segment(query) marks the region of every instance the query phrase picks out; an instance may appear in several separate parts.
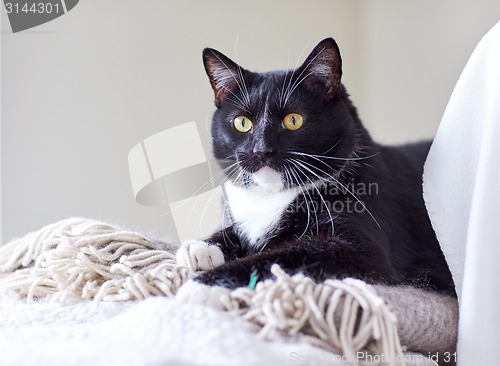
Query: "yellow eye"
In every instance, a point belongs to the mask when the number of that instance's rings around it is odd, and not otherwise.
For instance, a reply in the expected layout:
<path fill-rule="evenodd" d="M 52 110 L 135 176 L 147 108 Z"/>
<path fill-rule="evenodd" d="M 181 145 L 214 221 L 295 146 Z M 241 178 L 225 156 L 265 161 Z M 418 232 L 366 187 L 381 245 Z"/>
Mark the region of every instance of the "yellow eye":
<path fill-rule="evenodd" d="M 284 127 L 288 129 L 289 130 L 296 130 L 300 128 L 303 124 L 303 118 L 300 114 L 296 113 L 291 113 L 284 117 L 283 123 Z"/>
<path fill-rule="evenodd" d="M 252 123 L 247 117 L 241 116 L 239 116 L 234 119 L 234 127 L 239 131 L 245 133 L 251 130 L 253 124 Z"/>

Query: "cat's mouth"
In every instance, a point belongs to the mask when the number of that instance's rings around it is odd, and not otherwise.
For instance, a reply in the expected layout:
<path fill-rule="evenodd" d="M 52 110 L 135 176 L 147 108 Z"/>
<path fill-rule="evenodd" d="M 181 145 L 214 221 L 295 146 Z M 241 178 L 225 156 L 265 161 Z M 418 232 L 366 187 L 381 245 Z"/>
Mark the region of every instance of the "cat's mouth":
<path fill-rule="evenodd" d="M 267 191 L 278 191 L 282 190 L 284 186 L 283 181 L 282 174 L 276 170 L 272 168 L 267 165 L 265 165 L 252 174 L 252 179 L 255 184 L 259 187 Z"/>

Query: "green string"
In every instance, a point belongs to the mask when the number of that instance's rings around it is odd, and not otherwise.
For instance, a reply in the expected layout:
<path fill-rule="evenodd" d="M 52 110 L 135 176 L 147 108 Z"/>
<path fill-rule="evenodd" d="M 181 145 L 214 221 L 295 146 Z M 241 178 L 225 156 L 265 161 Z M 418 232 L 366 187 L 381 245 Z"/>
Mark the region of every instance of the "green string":
<path fill-rule="evenodd" d="M 248 285 L 248 288 L 251 290 L 255 290 L 255 287 L 259 276 L 258 275 L 257 270 L 255 270 L 251 273 L 250 277 L 250 281 Z"/>

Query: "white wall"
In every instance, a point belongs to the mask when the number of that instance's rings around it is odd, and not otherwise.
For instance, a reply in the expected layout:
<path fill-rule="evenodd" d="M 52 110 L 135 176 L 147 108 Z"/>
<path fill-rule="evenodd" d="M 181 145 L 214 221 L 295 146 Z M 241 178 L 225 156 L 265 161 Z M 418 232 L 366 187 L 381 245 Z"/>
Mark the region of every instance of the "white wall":
<path fill-rule="evenodd" d="M 296 66 L 323 37 L 332 36 L 339 42 L 344 60 L 344 82 L 356 103 L 366 124 L 380 141 L 397 142 L 433 135 L 455 82 L 471 51 L 480 38 L 500 17 L 500 1 L 423 0 L 414 2 L 397 0 L 361 1 L 348 0 L 300 1 L 180 1 L 84 0 L 66 15 L 30 31 L 11 35 L 4 11 L 2 22 L 2 147 L 3 240 L 7 240 L 55 220 L 74 215 L 103 219 L 130 227 L 165 235 L 172 231 L 165 208 L 141 206 L 135 202 L 130 184 L 127 163 L 127 152 L 141 140 L 176 124 L 196 120 L 202 124 L 209 120 L 213 111 L 212 94 L 201 63 L 201 49 L 206 46 L 215 47 L 235 59 L 236 39 L 239 62 L 245 67 L 258 71 Z"/>
<path fill-rule="evenodd" d="M 455 84 L 465 64 L 478 41 L 500 18 L 500 0 L 422 0 L 418 1 L 380 0 L 363 2 L 363 16 L 362 49 L 364 53 L 362 69 L 364 73 L 360 108 L 366 124 L 378 140 L 389 142 L 399 142 L 411 139 L 428 138 L 434 136 L 442 114 Z"/>

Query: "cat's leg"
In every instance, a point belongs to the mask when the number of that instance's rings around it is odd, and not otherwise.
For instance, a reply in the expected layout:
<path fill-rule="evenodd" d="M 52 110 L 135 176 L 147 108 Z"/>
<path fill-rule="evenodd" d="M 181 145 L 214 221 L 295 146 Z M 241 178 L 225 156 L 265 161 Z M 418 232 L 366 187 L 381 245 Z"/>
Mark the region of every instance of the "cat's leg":
<path fill-rule="evenodd" d="M 276 262 L 284 270 L 291 275 L 300 272 L 318 281 L 322 281 L 329 278 L 336 278 L 355 277 L 373 283 L 397 284 L 401 282 L 401 278 L 391 265 L 387 254 L 382 249 L 369 244 L 357 244 L 349 243 L 333 237 L 326 240 L 306 240 L 296 241 L 265 252 L 226 263 L 197 277 L 194 281 L 207 285 L 231 288 L 243 287 L 249 284 L 252 272 L 256 271 L 260 281 L 271 277 L 270 267 Z"/>
<path fill-rule="evenodd" d="M 270 267 L 276 263 L 286 272 L 291 275 L 299 272 L 318 281 L 322 281 L 329 278 L 336 278 L 355 277 L 371 283 L 379 283 L 394 284 L 400 282 L 383 251 L 370 244 L 358 245 L 346 242 L 334 237 L 330 237 L 326 240 L 302 240 L 280 245 L 279 247 L 254 255 L 227 262 L 218 267 L 203 273 L 180 288 L 177 298 L 184 302 L 208 305 L 217 308 L 224 308 L 224 297 L 229 295 L 231 289 L 248 286 L 252 275 L 256 274 L 259 281 L 264 280 L 271 277 Z"/>
<path fill-rule="evenodd" d="M 190 240 L 182 243 L 176 254 L 177 264 L 189 268 L 191 272 L 209 270 L 224 264 L 224 256 L 221 250 L 218 246 L 212 245 L 204 241 L 196 240 Z"/>
<path fill-rule="evenodd" d="M 193 304 L 206 305 L 218 309 L 224 309 L 224 297 L 229 295 L 231 291 L 229 288 L 221 286 L 211 286 L 193 280 L 189 280 L 180 287 L 176 295 L 176 299 L 183 302 Z"/>
<path fill-rule="evenodd" d="M 242 255 L 241 246 L 237 235 L 233 231 L 231 226 L 215 234 L 210 238 L 204 241 L 200 240 L 191 240 L 183 242 L 176 254 L 177 264 L 188 267 L 192 271 L 200 271 L 209 270 L 219 266 L 228 261 L 236 258 Z"/>
<path fill-rule="evenodd" d="M 244 255 L 238 236 L 234 232 L 231 226 L 215 234 L 209 239 L 205 241 L 192 241 L 184 242 L 177 252 L 176 256 L 178 264 L 188 267 L 191 271 L 206 270 L 211 270 Z M 207 285 L 197 281 L 190 280 L 181 286 L 176 295 L 178 300 L 188 303 L 208 305 L 214 308 L 223 309 L 223 304 L 222 300 L 224 296 L 229 294 L 230 290 L 227 286 Z"/>

